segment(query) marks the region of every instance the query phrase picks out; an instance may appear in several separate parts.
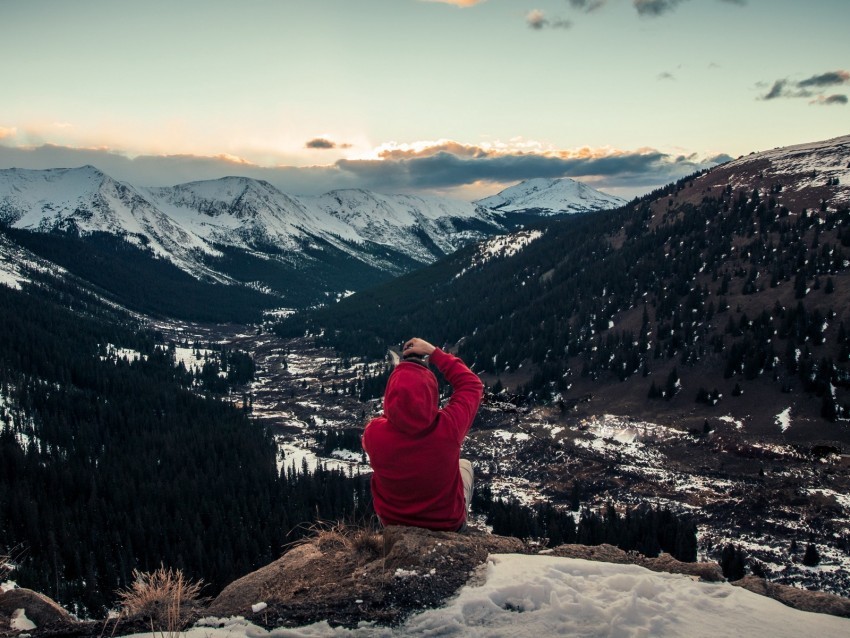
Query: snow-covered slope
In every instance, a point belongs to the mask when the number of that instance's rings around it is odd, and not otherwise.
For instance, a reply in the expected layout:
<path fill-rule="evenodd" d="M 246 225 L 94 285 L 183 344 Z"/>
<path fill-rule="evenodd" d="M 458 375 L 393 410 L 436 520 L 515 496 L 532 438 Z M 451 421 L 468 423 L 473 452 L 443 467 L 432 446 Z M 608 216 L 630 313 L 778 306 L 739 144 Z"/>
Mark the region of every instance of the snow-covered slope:
<path fill-rule="evenodd" d="M 572 213 L 588 212 L 616 208 L 626 203 L 624 199 L 603 193 L 587 185 L 569 178 L 551 179 L 538 178 L 527 180 L 508 188 L 493 196 L 476 201 L 481 206 L 504 212 L 537 211 L 543 214 Z"/>
<path fill-rule="evenodd" d="M 201 263 L 200 254 L 215 252 L 203 239 L 164 213 L 139 190 L 127 184 L 116 181 L 92 166 L 69 169 L 30 170 L 16 169 L 0 170 L 0 222 L 16 228 L 46 232 L 57 229 L 75 231 L 81 234 L 104 232 L 119 236 L 131 243 L 148 248 L 157 256 L 167 258 L 183 269 L 198 275 L 216 275 Z"/>
<path fill-rule="evenodd" d="M 472 240 L 477 240 L 502 230 L 498 215 L 481 206 L 459 200 L 444 198 L 407 195 L 385 195 L 363 190 L 351 189 L 333 191 L 314 198 L 302 198 L 303 202 L 314 210 L 341 221 L 348 227 L 354 229 L 363 240 L 392 247 L 421 262 L 428 262 L 439 256 L 433 248 L 447 254 Z"/>
<path fill-rule="evenodd" d="M 280 191 L 267 182 L 240 177 L 227 177 L 221 179 L 188 183 L 168 188 L 150 188 L 145 191 L 165 213 L 208 241 L 238 246 L 251 247 L 261 243 L 272 245 L 279 249 L 298 251 L 301 240 L 311 236 L 333 236 L 352 241 L 360 241 L 358 234 L 350 227 L 329 215 L 306 208 L 298 199 Z"/>
<path fill-rule="evenodd" d="M 0 284 L 15 289 L 21 289 L 21 285 L 30 281 L 27 275 L 27 271 L 46 271 L 45 265 L 28 251 L 16 245 L 4 236 L 0 234 Z M 58 269 L 54 274 L 58 273 Z"/>
<path fill-rule="evenodd" d="M 823 189 L 831 186 L 837 190 L 829 196 L 832 205 L 850 202 L 850 135 L 822 141 L 779 148 L 745 156 L 727 163 L 715 171 L 726 179 L 735 187 L 751 184 L 756 173 L 767 187 L 779 183 L 797 193 L 801 193 L 814 189 Z"/>
<path fill-rule="evenodd" d="M 652 572 L 635 565 L 619 565 L 566 558 L 506 554 L 493 556 L 483 572 L 444 607 L 422 611 L 395 629 L 366 624 L 354 629 L 332 627 L 324 621 L 300 628 L 280 628 L 269 633 L 238 616 L 227 619 L 205 618 L 184 634 L 189 638 L 246 638 L 269 635 L 278 636 L 381 638 L 435 636 L 542 638 L 566 636 L 685 638 L 716 638 L 720 636 L 759 636 L 775 638 L 796 638 L 807 635 L 829 638 L 850 635 L 850 619 L 800 611 L 727 583 L 699 583 L 686 576 Z M 413 573 L 396 574 L 396 578 L 428 579 L 428 575 Z M 352 584 L 351 599 L 357 599 L 357 584 Z"/>

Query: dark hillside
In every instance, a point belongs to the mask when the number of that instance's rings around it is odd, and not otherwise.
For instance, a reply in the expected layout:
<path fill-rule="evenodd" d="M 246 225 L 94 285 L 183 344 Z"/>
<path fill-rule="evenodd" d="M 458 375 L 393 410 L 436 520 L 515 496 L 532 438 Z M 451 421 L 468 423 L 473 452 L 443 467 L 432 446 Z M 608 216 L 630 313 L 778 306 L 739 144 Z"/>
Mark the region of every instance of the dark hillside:
<path fill-rule="evenodd" d="M 570 400 L 592 394 L 588 409 L 671 418 L 686 426 L 703 427 L 704 420 L 729 414 L 750 418 L 756 428 L 778 435 L 776 416 L 788 407 L 795 422 L 809 422 L 809 427 L 788 432 L 805 438 L 846 439 L 846 428 L 828 423 L 850 418 L 850 280 L 850 216 L 848 192 L 850 137 L 753 155 L 679 181 L 619 209 L 548 224 L 542 236 L 509 256 L 481 259 L 494 240 L 460 252 L 435 265 L 302 318 L 294 318 L 280 326 L 281 334 L 324 330 L 322 340 L 346 352 L 378 355 L 387 344 L 416 333 L 452 345 L 486 377 L 540 399 Z"/>
<path fill-rule="evenodd" d="M 366 515 L 370 507 L 365 483 L 334 470 L 278 469 L 277 449 L 271 434 L 224 398 L 234 382 L 244 382 L 252 375 L 253 365 L 244 353 L 221 351 L 220 360 L 228 363 L 228 375 L 220 379 L 216 361 L 205 362 L 200 378 L 175 363 L 174 344 L 160 344 L 156 333 L 144 330 L 121 311 L 61 284 L 47 285 L 27 284 L 21 292 L 0 284 L 0 514 L 0 555 L 13 555 L 18 563 L 14 579 L 23 587 L 35 588 L 74 608 L 82 616 L 99 613 L 115 604 L 115 590 L 132 582 L 132 570 L 152 571 L 164 562 L 208 583 L 205 593 L 214 594 L 233 579 L 273 559 L 285 544 L 307 533 L 304 524 L 316 519 Z"/>

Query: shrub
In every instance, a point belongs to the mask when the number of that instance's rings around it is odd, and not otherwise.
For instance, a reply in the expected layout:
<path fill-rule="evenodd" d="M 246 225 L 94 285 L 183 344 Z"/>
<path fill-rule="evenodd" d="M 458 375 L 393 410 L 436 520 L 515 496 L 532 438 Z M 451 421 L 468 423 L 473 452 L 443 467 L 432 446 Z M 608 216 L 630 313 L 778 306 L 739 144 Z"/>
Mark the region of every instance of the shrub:
<path fill-rule="evenodd" d="M 181 569 L 173 570 L 162 566 L 152 573 L 133 571 L 134 581 L 126 590 L 119 591 L 118 595 L 125 615 L 132 619 L 144 619 L 150 622 L 152 632 L 158 632 L 162 635 L 175 636 L 184 628 L 201 602 L 199 595 L 203 585 L 203 581 L 194 582 L 186 578 Z"/>
<path fill-rule="evenodd" d="M 336 548 L 349 551 L 359 559 L 364 562 L 380 557 L 384 552 L 384 545 L 383 534 L 368 525 L 357 525 L 338 522 L 336 524 L 320 523 L 313 526 L 314 536 L 306 538 L 296 543 L 313 543 L 322 551 L 328 551 Z"/>

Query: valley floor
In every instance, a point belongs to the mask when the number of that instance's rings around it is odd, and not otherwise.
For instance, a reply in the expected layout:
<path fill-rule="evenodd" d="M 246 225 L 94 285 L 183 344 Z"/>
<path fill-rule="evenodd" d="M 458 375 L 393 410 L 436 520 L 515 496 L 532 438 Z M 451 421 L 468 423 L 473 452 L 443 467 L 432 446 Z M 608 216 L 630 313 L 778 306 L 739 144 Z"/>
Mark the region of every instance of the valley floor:
<path fill-rule="evenodd" d="M 463 454 L 475 462 L 477 485 L 489 484 L 495 496 L 518 499 L 527 505 L 544 499 L 567 508 L 576 485 L 580 486 L 582 507 L 599 508 L 612 501 L 619 509 L 645 502 L 692 513 L 698 524 L 700 560 L 716 559 L 727 542 L 740 546 L 771 581 L 849 596 L 850 586 L 850 457 L 825 451 L 821 454 L 783 437 L 780 422 L 773 437 L 748 431 L 746 422 L 729 414 L 717 416 L 708 431 L 677 427 L 673 415 L 662 424 L 633 415 L 594 413 L 592 404 L 580 406 L 581 412 L 545 406 L 526 408 L 488 396 L 465 445 Z M 383 362 L 342 361 L 331 352 L 316 348 L 309 339 L 281 340 L 272 334 L 243 328 L 169 324 L 158 326 L 168 337 L 220 342 L 252 352 L 258 370 L 251 388 L 253 418 L 271 428 L 279 444 L 279 467 L 323 464 L 355 474 L 370 471 L 361 451 L 325 448 L 324 432 L 358 429 L 381 410 L 379 399 L 364 403 L 342 391 L 368 366 L 370 373 L 381 369 Z M 812 542 L 822 558 L 818 566 L 802 565 L 804 550 Z"/>

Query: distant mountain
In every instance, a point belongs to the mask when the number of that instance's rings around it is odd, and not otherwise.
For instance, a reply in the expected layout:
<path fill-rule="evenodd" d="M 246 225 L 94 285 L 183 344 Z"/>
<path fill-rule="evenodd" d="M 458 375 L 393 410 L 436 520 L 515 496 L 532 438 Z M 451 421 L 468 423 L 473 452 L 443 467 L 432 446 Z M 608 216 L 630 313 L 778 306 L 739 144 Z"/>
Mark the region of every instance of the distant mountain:
<path fill-rule="evenodd" d="M 506 189 L 493 196 L 478 200 L 477 204 L 495 210 L 507 213 L 532 212 L 542 215 L 548 215 L 568 213 L 580 213 L 617 208 L 627 202 L 621 198 L 606 194 L 587 185 L 569 178 L 549 179 L 538 178 L 526 180 Z"/>
<path fill-rule="evenodd" d="M 318 197 L 301 199 L 306 205 L 343 223 L 365 241 L 391 246 L 419 262 L 429 263 L 456 250 L 467 243 L 504 230 L 503 216 L 493 212 L 482 206 L 448 198 L 407 195 L 385 195 L 363 190 L 351 189 L 333 191 Z"/>
<path fill-rule="evenodd" d="M 399 270 L 398 265 L 383 262 L 375 256 L 375 247 L 386 247 L 420 263 L 428 263 L 451 252 L 464 243 L 503 230 L 499 216 L 481 207 L 458 200 L 397 195 L 383 195 L 361 190 L 339 190 L 317 197 L 295 197 L 281 192 L 267 182 L 237 177 L 190 183 L 168 188 L 153 188 L 145 190 L 164 212 L 209 242 L 244 248 L 267 250 L 270 246 L 280 251 L 298 254 L 314 240 L 325 242 L 371 265 L 393 272 Z"/>
<path fill-rule="evenodd" d="M 479 206 L 452 199 L 381 195 L 364 191 L 336 191 L 316 198 L 297 198 L 281 192 L 267 182 L 239 177 L 189 183 L 167 188 L 138 188 L 116 181 L 92 166 L 75 169 L 57 169 L 42 171 L 12 169 L 0 171 L 0 222 L 13 227 L 37 231 L 68 230 L 84 235 L 102 231 L 146 247 L 194 275 L 210 274 L 198 269 L 199 259 L 191 253 L 216 254 L 216 245 L 291 254 L 295 259 L 320 240 L 382 270 L 406 270 L 374 258 L 374 246 L 386 246 L 418 262 L 427 263 L 454 250 L 465 242 L 501 231 L 500 216 Z"/>
<path fill-rule="evenodd" d="M 166 215 L 141 191 L 129 185 L 116 181 L 91 165 L 74 169 L 27 170 L 17 169 L 0 170 L 0 223 L 16 228 L 42 232 L 63 231 L 78 235 L 102 232 L 119 236 L 133 244 L 150 250 L 155 256 L 167 258 L 180 268 L 199 276 L 210 276 L 215 274 L 201 264 L 199 253 L 211 253 L 211 248 L 202 238 L 176 223 Z"/>
<path fill-rule="evenodd" d="M 532 397 L 574 406 L 593 397 L 592 410 L 657 419 L 675 419 L 677 427 L 702 428 L 707 417 L 726 415 L 748 420 L 748 427 L 765 435 L 850 441 L 850 433 L 826 423 L 850 418 L 850 136 L 753 154 L 678 181 L 617 209 L 552 221 L 540 227 L 466 247 L 442 261 L 327 308 L 283 322 L 278 330 L 282 335 L 324 331 L 325 341 L 344 351 L 379 355 L 382 348 L 411 334 L 428 335 L 439 343 L 451 344 L 490 381 Z M 800 428 L 786 428 L 789 413 Z"/>
<path fill-rule="evenodd" d="M 467 202 L 438 198 L 381 195 L 364 191 L 336 191 L 320 197 L 298 198 L 281 192 L 267 182 L 238 177 L 190 183 L 167 188 L 141 188 L 118 182 L 92 166 L 40 171 L 14 169 L 0 170 L 0 225 L 11 239 L 126 301 L 132 301 L 133 275 L 117 276 L 131 260 L 139 278 L 169 280 L 185 293 L 190 285 L 184 274 L 206 285 L 235 285 L 259 293 L 261 297 L 245 305 L 255 311 L 258 306 L 306 306 L 326 301 L 435 261 L 468 242 L 505 231 L 501 215 Z M 210 310 L 225 304 L 234 291 L 193 299 Z M 154 311 L 147 301 L 134 309 Z M 153 258 L 164 260 L 166 264 L 149 262 Z M 165 307 L 157 299 L 157 313 Z M 114 245 L 115 238 L 128 245 Z M 188 309 L 195 318 L 198 308 Z M 241 299 L 251 293 L 235 293 Z"/>

